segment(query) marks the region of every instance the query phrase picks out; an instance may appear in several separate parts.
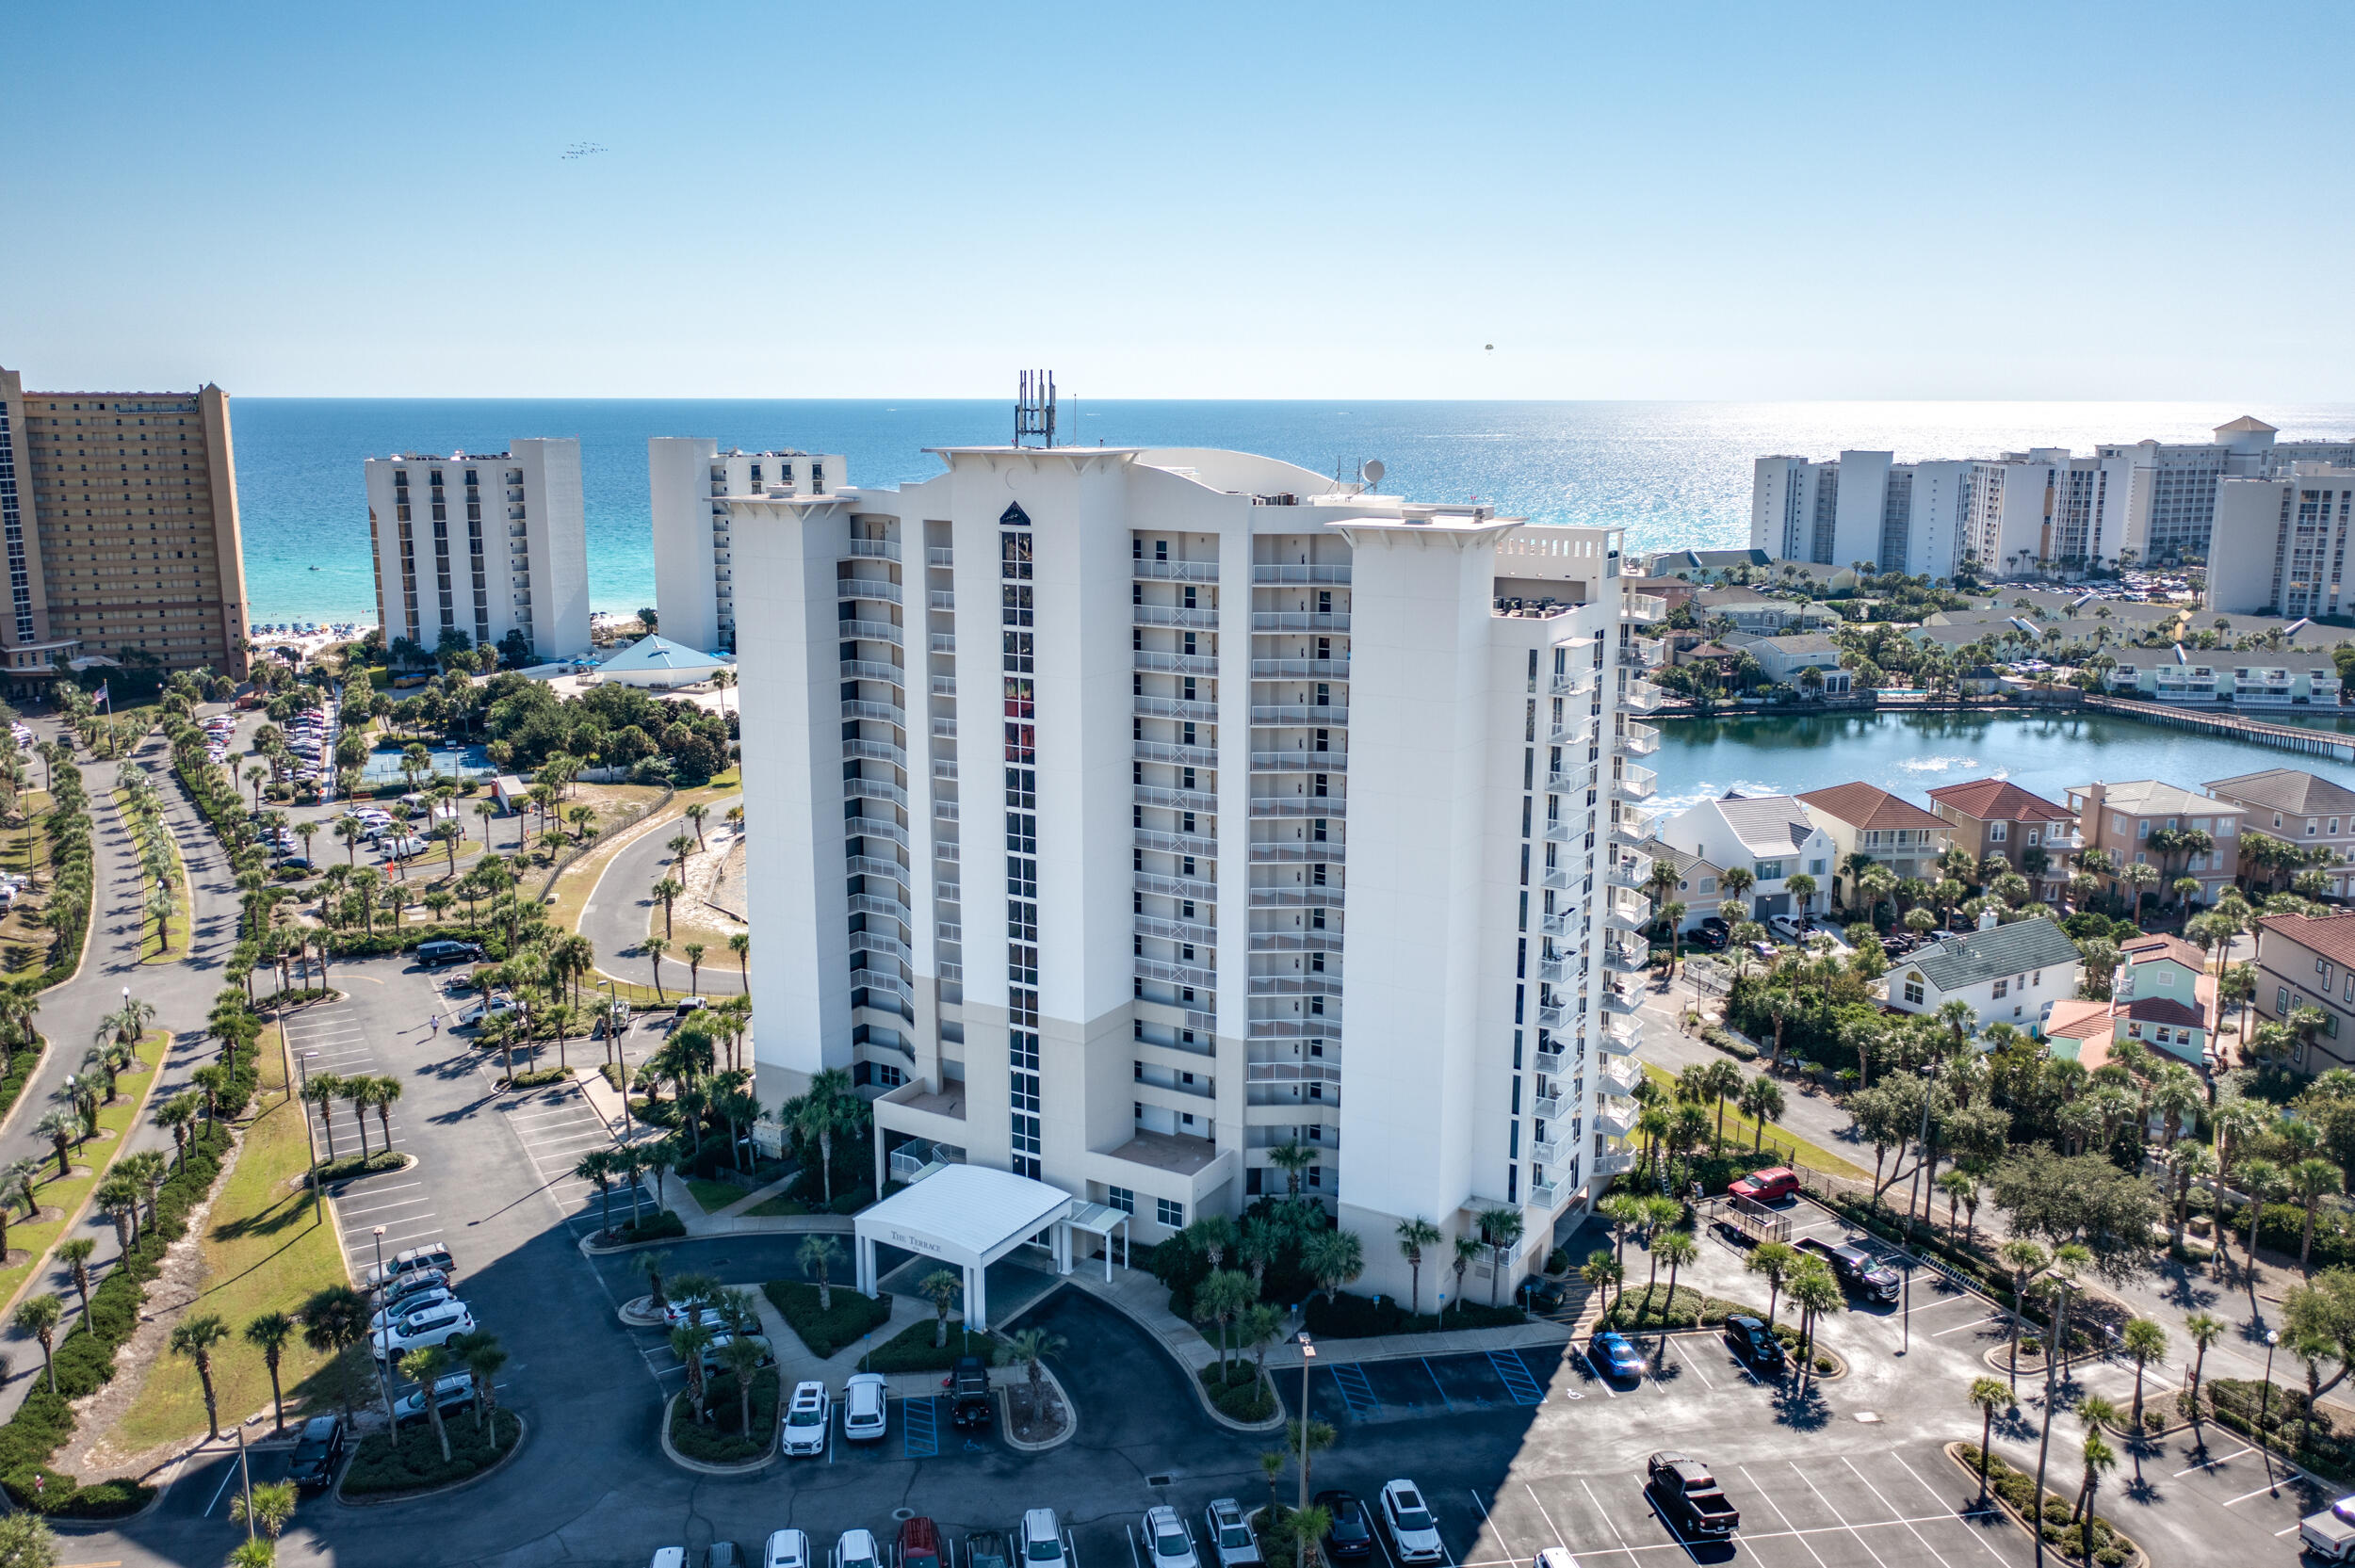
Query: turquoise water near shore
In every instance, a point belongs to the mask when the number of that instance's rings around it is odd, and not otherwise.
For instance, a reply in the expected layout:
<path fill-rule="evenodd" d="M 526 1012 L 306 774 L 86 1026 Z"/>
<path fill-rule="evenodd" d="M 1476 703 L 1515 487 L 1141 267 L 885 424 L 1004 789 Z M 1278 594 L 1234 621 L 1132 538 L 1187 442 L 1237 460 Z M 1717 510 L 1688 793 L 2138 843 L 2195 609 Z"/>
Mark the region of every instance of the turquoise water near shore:
<path fill-rule="evenodd" d="M 2067 788 L 2084 784 L 2153 778 L 2196 790 L 2207 782 L 2279 767 L 2300 768 L 2355 788 L 2355 770 L 2322 758 L 2104 715 L 1917 714 L 1880 712 L 1663 720 L 1661 747 L 1647 762 L 1659 775 L 1651 808 L 1669 812 L 1736 790 L 1746 794 L 1797 793 L 1853 781 L 1872 783 L 1921 804 L 1931 788 L 1985 777 L 2003 777 L 2055 802 L 2064 802 Z"/>
<path fill-rule="evenodd" d="M 1754 458 L 1774 452 L 1829 458 L 1842 448 L 1892 449 L 1900 461 L 2056 445 L 2085 452 L 2101 441 L 2205 440 L 2212 426 L 2252 412 L 2292 436 L 2346 436 L 2355 429 L 2355 405 L 1961 402 L 1767 403 L 1118 401 L 1066 397 L 1062 437 L 1083 444 L 1231 447 L 1283 458 L 1325 475 L 1376 457 L 1389 466 L 1384 489 L 1429 500 L 1486 499 L 1506 513 L 1551 524 L 1626 526 L 1632 550 L 1746 543 Z M 924 446 L 1004 442 L 1011 428 L 1010 401 L 288 399 L 238 396 L 233 412 L 250 599 L 253 620 L 375 621 L 361 460 L 401 450 L 495 452 L 515 436 L 577 436 L 582 444 L 592 606 L 627 612 L 655 599 L 644 444 L 651 435 L 706 435 L 750 450 L 780 445 L 844 455 L 854 484 L 895 484 L 939 472 Z"/>

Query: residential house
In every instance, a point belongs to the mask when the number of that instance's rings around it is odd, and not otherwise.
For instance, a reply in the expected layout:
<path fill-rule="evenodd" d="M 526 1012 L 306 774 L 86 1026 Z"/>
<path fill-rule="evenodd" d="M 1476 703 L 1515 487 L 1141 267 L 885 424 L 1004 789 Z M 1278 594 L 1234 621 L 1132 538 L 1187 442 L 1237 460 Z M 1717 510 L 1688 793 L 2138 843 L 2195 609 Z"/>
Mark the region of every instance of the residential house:
<path fill-rule="evenodd" d="M 2166 703 L 2209 703 L 2226 700 L 2240 707 L 2275 707 L 2304 704 L 2337 708 L 2343 685 L 2334 667 L 2303 659 L 2299 666 L 2218 663 L 2232 655 L 2213 654 L 2197 663 L 2187 655 L 2128 650 L 2104 677 L 2104 688 L 2111 694 Z"/>
<path fill-rule="evenodd" d="M 1859 782 L 1804 793 L 1797 797 L 1811 819 L 1835 841 L 1840 903 L 1851 909 L 1860 908 L 1863 901 L 1847 865 L 1849 857 L 1860 852 L 1889 867 L 1899 879 L 1935 880 L 1935 863 L 1952 841 L 1952 830 L 1944 820 L 1877 786 Z"/>
<path fill-rule="evenodd" d="M 1956 678 L 1957 687 L 1966 695 L 1976 696 L 1992 695 L 2003 688 L 2004 673 L 1991 666 L 1982 664 L 1973 666 L 1959 672 Z"/>
<path fill-rule="evenodd" d="M 2058 1004 L 2075 997 L 2082 961 L 2072 941 L 2056 924 L 2039 914 L 2004 924 L 1992 924 L 1992 910 L 1983 915 L 1980 929 L 1920 948 L 1888 975 L 1889 1004 L 1894 1010 L 1933 1015 L 1949 1000 L 1962 999 L 1973 1008 L 1976 1029 L 2000 1022 L 2040 1034 L 2049 1012 Z"/>
<path fill-rule="evenodd" d="M 2045 902 L 2056 902 L 2064 893 L 2070 869 L 2067 858 L 2079 847 L 2076 816 L 2067 808 L 2048 801 L 2003 779 L 1983 779 L 1929 790 L 1930 810 L 1951 826 L 1953 843 L 1984 863 L 1990 854 L 1999 854 L 2028 878 Z"/>
<path fill-rule="evenodd" d="M 1770 635 L 1836 622 L 1837 614 L 1820 605 L 1768 595 L 1747 587 L 1706 588 L 1696 594 L 1692 602 L 1695 615 L 1706 622 L 1721 616 L 1730 620 L 1738 630 L 1759 635 Z"/>
<path fill-rule="evenodd" d="M 1822 673 L 1822 689 L 1825 695 L 1846 695 L 1853 686 L 1850 672 L 1841 667 L 1842 648 L 1823 633 L 1806 632 L 1759 638 L 1742 646 L 1757 660 L 1762 671 L 1778 684 L 1802 686 L 1800 671 L 1811 669 Z"/>
<path fill-rule="evenodd" d="M 2211 782 L 2204 787 L 2216 798 L 2248 809 L 2245 831 L 2258 831 L 2302 847 L 2330 849 L 2337 856 L 2338 866 L 2330 870 L 2331 894 L 2346 897 L 2355 886 L 2355 791 L 2307 771 L 2283 768 Z"/>
<path fill-rule="evenodd" d="M 2047 1013 L 2042 1035 L 2051 1055 L 2057 1059 L 2074 1060 L 2089 1072 L 2106 1063 L 2115 1030 L 2113 1005 L 2109 1000 L 2073 999 L 2055 1002 Z"/>
<path fill-rule="evenodd" d="M 2355 1066 L 2355 911 L 2342 910 L 2322 917 L 2289 914 L 2261 915 L 2257 928 L 2255 1010 L 2264 1021 L 2285 1024 L 2299 1006 L 2320 1010 L 2326 1019 L 2310 1050 L 2300 1043 L 2290 1061 L 2294 1068 L 2313 1075 L 2332 1067 Z"/>
<path fill-rule="evenodd" d="M 2239 827 L 2249 813 L 2246 807 L 2152 780 L 2106 784 L 2099 781 L 2067 790 L 2068 804 L 2076 812 L 2084 849 L 2102 849 L 2120 867 L 2148 863 L 2159 871 L 2158 890 L 2163 896 L 2171 881 L 2187 875 L 2200 882 L 2201 902 L 2213 902 L 2236 875 Z M 2163 832 L 2199 832 L 2210 834 L 2211 848 L 2200 851 L 2152 847 L 2152 836 Z"/>
<path fill-rule="evenodd" d="M 2123 1036 L 2199 1067 L 2204 1066 L 2214 1037 L 2217 1005 L 2216 978 L 2209 973 L 2204 953 L 2180 937 L 2156 934 L 2121 946 L 2121 964 L 2113 978 L 2114 1010 Z"/>
<path fill-rule="evenodd" d="M 1685 913 L 1679 925 L 1679 930 L 1689 933 L 1707 918 L 1717 915 L 1725 896 L 1721 888 L 1722 869 L 1697 854 L 1684 850 L 1655 836 L 1639 844 L 1636 854 L 1674 865 L 1679 879 L 1667 901 L 1684 904 Z"/>
<path fill-rule="evenodd" d="M 1764 549 L 1704 550 L 1680 549 L 1651 555 L 1645 568 L 1650 577 L 1676 574 L 1701 583 L 1734 578 L 1747 573 L 1768 574 L 1772 559 Z M 1654 591 L 1647 586 L 1643 591 Z"/>
<path fill-rule="evenodd" d="M 1739 866 L 1754 879 L 1747 894 L 1755 917 L 1820 912 L 1827 906 L 1836 846 L 1830 834 L 1814 822 L 1797 799 L 1789 796 L 1749 797 L 1730 794 L 1721 799 L 1704 801 L 1654 825 L 1654 834 L 1672 848 L 1729 871 Z M 1813 879 L 1818 891 L 1796 904 L 1787 885 L 1790 877 L 1803 873 Z"/>

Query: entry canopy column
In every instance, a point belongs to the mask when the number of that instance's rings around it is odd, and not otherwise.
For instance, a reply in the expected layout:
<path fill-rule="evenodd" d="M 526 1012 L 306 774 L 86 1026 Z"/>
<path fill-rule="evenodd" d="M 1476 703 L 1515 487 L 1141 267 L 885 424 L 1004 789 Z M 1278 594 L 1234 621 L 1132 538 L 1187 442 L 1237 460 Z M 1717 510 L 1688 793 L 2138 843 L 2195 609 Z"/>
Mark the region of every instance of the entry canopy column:
<path fill-rule="evenodd" d="M 944 1166 L 914 1185 L 856 1215 L 853 1222 L 860 1265 L 860 1290 L 872 1298 L 879 1290 L 873 1247 L 884 1244 L 935 1260 L 963 1273 L 966 1322 L 969 1329 L 987 1330 L 986 1268 L 1046 1232 L 1059 1260 L 1068 1256 L 1065 1228 L 1075 1206 L 1072 1196 L 1058 1188 L 1007 1172 L 962 1164 Z"/>

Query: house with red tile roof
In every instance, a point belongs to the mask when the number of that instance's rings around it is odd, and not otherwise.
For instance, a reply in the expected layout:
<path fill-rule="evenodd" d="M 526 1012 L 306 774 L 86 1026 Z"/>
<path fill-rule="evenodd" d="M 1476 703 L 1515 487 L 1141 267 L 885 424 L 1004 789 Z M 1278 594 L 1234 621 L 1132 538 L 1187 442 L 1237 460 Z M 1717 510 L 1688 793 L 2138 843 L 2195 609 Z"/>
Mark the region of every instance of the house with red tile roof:
<path fill-rule="evenodd" d="M 1863 901 L 1854 886 L 1856 875 L 1847 869 L 1850 855 L 1861 852 L 1901 878 L 1935 879 L 1935 863 L 1952 840 L 1948 823 L 1887 790 L 1866 783 L 1855 782 L 1796 796 L 1811 819 L 1833 839 L 1837 849 L 1839 902 L 1853 909 Z"/>
<path fill-rule="evenodd" d="M 2070 856 L 2081 845 L 2075 813 L 2005 780 L 1989 778 L 1929 790 L 1930 811 L 1951 827 L 1954 844 L 1972 852 L 1983 865 L 1989 854 L 1999 855 L 2030 879 L 2039 898 L 2056 903 L 2066 890 Z"/>
<path fill-rule="evenodd" d="M 2339 910 L 2324 917 L 2274 913 L 2259 917 L 2257 929 L 2255 1010 L 2264 1021 L 2285 1024 L 2299 1007 L 2314 1007 L 2326 1020 L 2310 1048 L 2299 1043 L 2289 1065 L 2313 1075 L 2332 1067 L 2355 1066 L 2355 910 Z"/>

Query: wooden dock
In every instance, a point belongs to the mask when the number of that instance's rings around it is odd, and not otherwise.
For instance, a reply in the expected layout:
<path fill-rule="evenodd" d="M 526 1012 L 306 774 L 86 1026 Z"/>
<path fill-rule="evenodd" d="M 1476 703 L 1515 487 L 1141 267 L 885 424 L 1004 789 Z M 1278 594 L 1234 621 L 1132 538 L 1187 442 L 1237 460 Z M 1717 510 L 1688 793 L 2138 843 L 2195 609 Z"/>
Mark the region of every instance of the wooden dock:
<path fill-rule="evenodd" d="M 2088 694 L 2083 705 L 2088 709 L 2116 713 L 2148 722 L 2210 734 L 2347 763 L 2355 763 L 2355 735 L 2265 721 L 2231 709 L 2194 707 Z"/>

